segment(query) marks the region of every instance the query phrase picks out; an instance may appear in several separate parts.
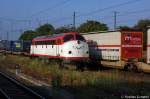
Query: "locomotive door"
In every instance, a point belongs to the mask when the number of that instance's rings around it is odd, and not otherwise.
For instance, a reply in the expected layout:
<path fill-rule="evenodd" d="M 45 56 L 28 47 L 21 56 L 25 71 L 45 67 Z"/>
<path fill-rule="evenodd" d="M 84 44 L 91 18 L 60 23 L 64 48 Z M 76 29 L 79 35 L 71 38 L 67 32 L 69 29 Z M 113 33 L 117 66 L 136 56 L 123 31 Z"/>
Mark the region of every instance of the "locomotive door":
<path fill-rule="evenodd" d="M 56 39 L 56 56 L 60 56 L 59 49 L 61 41 L 59 38 L 57 41 Z"/>
<path fill-rule="evenodd" d="M 35 54 L 35 47 L 37 46 L 35 42 L 32 42 L 32 43 L 30 47 L 30 54 Z"/>

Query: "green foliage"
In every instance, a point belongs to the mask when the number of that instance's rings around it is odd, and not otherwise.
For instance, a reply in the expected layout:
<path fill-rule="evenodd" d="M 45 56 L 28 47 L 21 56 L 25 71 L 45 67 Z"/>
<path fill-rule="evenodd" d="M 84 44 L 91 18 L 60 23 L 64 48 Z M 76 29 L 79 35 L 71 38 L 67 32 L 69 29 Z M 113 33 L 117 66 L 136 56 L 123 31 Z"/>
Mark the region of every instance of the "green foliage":
<path fill-rule="evenodd" d="M 70 95 L 64 91 L 67 91 L 77 99 L 102 99 L 107 97 L 105 96 L 109 96 L 109 98 L 107 99 L 113 99 L 111 98 L 117 99 L 122 95 L 126 94 L 139 95 L 147 95 L 147 97 L 150 93 L 149 91 L 150 87 L 149 85 L 150 83 L 149 76 L 147 75 L 140 74 L 136 74 L 132 72 L 125 72 L 118 70 L 110 70 L 92 71 L 86 70 L 82 72 L 68 69 L 60 69 L 58 65 L 50 64 L 45 64 L 38 60 L 40 59 L 31 59 L 27 57 L 21 56 L 11 55 L 7 55 L 4 60 L 1 55 L 0 60 L 0 67 L 1 69 L 3 65 L 4 66 L 3 68 L 9 67 L 9 71 L 16 70 L 12 68 L 13 63 L 17 64 L 21 64 L 21 70 L 25 75 L 29 75 L 37 79 L 46 81 L 53 86 L 53 91 L 52 95 L 57 99 L 61 98 L 66 95 L 66 96 Z M 63 88 L 60 90 L 58 89 Z"/>
<path fill-rule="evenodd" d="M 31 30 L 26 30 L 28 31 L 24 31 L 22 35 L 20 36 L 19 40 L 30 40 L 35 37 L 36 37 L 37 33 L 35 31 Z"/>
<path fill-rule="evenodd" d="M 136 30 L 134 28 L 127 26 L 119 26 L 118 29 L 122 31 L 129 31 Z"/>
<path fill-rule="evenodd" d="M 64 33 L 72 31 L 72 28 L 71 27 L 67 27 L 63 26 L 58 28 L 55 30 L 55 33 Z"/>
<path fill-rule="evenodd" d="M 86 32 L 99 31 L 104 31 L 108 30 L 108 28 L 106 24 L 98 22 L 98 21 L 89 20 L 88 22 L 87 20 L 87 22 L 80 25 L 77 29 L 78 32 Z"/>
<path fill-rule="evenodd" d="M 53 32 L 54 32 L 55 29 L 54 28 L 51 24 L 45 24 L 41 26 L 36 29 L 36 31 L 38 34 L 38 36 L 45 35 L 47 35 Z"/>
<path fill-rule="evenodd" d="M 55 66 L 56 67 L 53 66 L 51 73 L 52 71 L 52 82 L 51 82 L 53 87 L 61 87 L 62 81 L 62 71 L 58 69 L 58 65 L 57 67 Z"/>
<path fill-rule="evenodd" d="M 34 38 L 35 37 L 43 35 L 47 35 L 53 32 L 54 32 L 54 27 L 50 24 L 45 24 L 41 26 L 36 29 L 35 31 L 31 30 L 24 31 L 22 35 L 21 35 L 19 39 L 22 40 L 30 40 Z"/>
<path fill-rule="evenodd" d="M 143 20 L 139 20 L 138 23 L 133 27 L 139 29 L 145 32 L 147 30 L 147 26 L 150 26 L 150 19 L 141 19 Z"/>

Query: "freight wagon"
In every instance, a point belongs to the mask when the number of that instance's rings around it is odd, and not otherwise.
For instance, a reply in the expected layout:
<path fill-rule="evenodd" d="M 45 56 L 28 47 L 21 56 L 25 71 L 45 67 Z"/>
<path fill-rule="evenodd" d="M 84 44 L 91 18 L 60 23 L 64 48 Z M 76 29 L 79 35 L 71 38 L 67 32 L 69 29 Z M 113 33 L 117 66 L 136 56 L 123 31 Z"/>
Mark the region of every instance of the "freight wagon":
<path fill-rule="evenodd" d="M 111 64 L 112 66 L 115 61 L 115 65 L 123 66 L 124 69 L 124 66 L 128 65 L 128 67 L 132 67 L 128 64 L 129 59 L 130 60 L 142 58 L 142 51 L 143 47 L 142 32 L 130 31 L 110 31 L 108 32 L 97 32 L 85 33 L 81 33 L 85 38 L 87 41 L 89 45 L 89 54 L 91 59 L 94 60 L 100 60 L 100 61 L 105 63 L 105 60 L 107 64 L 108 62 L 110 66 Z"/>
<path fill-rule="evenodd" d="M 31 41 L 23 41 L 22 44 L 23 47 L 22 52 L 25 52 L 30 53 L 30 51 Z"/>
<path fill-rule="evenodd" d="M 147 34 L 147 63 L 150 64 L 150 29 L 148 29 Z"/>
<path fill-rule="evenodd" d="M 25 52 L 29 52 L 30 50 L 31 41 L 23 41 L 19 40 L 11 41 L 5 40 L 1 40 L 0 43 L 0 50 L 4 50 L 10 52 L 21 52 L 19 53 Z"/>
<path fill-rule="evenodd" d="M 22 41 L 8 41 L 6 47 L 7 51 L 16 52 L 21 52 L 23 50 Z"/>
<path fill-rule="evenodd" d="M 0 43 L 0 50 L 6 50 L 7 40 L 1 40 Z"/>

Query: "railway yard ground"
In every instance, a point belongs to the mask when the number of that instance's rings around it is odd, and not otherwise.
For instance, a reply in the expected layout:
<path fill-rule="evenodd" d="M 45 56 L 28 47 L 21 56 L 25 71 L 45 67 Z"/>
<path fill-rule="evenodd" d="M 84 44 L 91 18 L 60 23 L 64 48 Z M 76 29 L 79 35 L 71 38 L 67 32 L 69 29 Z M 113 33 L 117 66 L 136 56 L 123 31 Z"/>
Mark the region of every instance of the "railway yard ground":
<path fill-rule="evenodd" d="M 149 99 L 150 97 L 150 75 L 149 73 L 137 72 L 139 73 L 134 72 L 130 72 L 117 69 L 107 68 L 101 68 L 97 70 L 93 70 L 87 69 L 83 71 L 75 70 L 72 66 L 67 69 L 60 69 L 58 65 L 54 62 L 49 63 L 45 63 L 42 61 L 38 59 L 31 59 L 28 57 L 16 55 L 0 55 L 0 70 L 14 77 L 25 84 L 26 85 L 42 95 L 49 99 L 102 99 L 106 99 L 135 98 L 139 98 Z M 150 65 L 146 65 L 143 63 L 141 63 L 143 67 L 141 68 L 146 68 Z"/>

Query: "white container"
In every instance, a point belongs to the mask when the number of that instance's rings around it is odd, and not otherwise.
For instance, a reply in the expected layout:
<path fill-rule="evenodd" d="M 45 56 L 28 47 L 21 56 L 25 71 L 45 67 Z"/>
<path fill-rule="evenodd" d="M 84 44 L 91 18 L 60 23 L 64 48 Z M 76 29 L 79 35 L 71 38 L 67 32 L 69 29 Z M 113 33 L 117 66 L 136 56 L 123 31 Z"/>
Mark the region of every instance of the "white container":
<path fill-rule="evenodd" d="M 85 38 L 89 44 L 89 52 L 90 56 L 92 59 L 109 60 L 119 60 L 133 58 L 141 58 L 142 56 L 142 32 L 128 31 L 114 31 L 112 32 L 105 32 L 81 33 Z"/>

